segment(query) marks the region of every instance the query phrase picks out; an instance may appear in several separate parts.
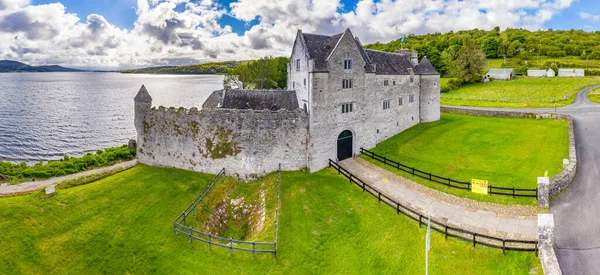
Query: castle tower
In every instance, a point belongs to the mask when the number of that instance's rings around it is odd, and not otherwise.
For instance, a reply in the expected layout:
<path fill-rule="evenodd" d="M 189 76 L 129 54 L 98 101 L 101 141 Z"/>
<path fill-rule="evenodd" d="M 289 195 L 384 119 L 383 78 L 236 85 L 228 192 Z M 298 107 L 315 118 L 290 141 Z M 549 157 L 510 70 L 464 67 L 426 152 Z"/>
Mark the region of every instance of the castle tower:
<path fill-rule="evenodd" d="M 143 121 L 147 112 L 151 109 L 152 103 L 152 99 L 144 85 L 143 84 L 134 99 L 134 109 L 135 113 L 134 122 L 137 133 L 137 143 L 139 148 L 143 140 L 140 138 L 143 137 L 144 131 Z"/>
<path fill-rule="evenodd" d="M 440 120 L 440 75 L 425 56 L 415 68 L 416 74 L 420 75 L 420 94 L 419 98 L 420 104 L 420 109 L 419 114 L 422 122 L 430 122 Z"/>

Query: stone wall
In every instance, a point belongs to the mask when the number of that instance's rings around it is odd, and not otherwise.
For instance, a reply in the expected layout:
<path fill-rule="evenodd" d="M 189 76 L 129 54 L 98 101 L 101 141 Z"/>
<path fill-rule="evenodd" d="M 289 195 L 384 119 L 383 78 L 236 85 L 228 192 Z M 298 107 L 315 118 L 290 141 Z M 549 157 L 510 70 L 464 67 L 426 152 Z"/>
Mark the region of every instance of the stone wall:
<path fill-rule="evenodd" d="M 538 214 L 538 243 L 539 255 L 540 261 L 542 265 L 543 273 L 547 275 L 561 275 L 562 273 L 553 247 L 555 239 L 554 234 L 554 223 L 553 214 Z"/>
<path fill-rule="evenodd" d="M 306 113 L 299 109 L 293 111 L 281 110 L 277 112 L 264 111 L 220 109 L 216 110 L 179 109 L 159 107 L 146 110 L 144 116 L 142 130 L 138 132 L 138 160 L 142 163 L 155 166 L 173 167 L 215 174 L 224 167 L 230 175 L 236 175 L 243 180 L 249 180 L 276 170 L 280 162 L 283 170 L 297 170 L 307 167 L 307 157 L 308 119 Z"/>
<path fill-rule="evenodd" d="M 566 120 L 568 123 L 569 147 L 569 156 L 568 163 L 564 165 L 562 172 L 550 179 L 548 188 L 542 188 L 549 191 L 546 192 L 538 192 L 538 202 L 548 202 L 551 197 L 559 193 L 568 187 L 575 177 L 577 168 L 577 162 L 576 143 L 574 131 L 574 122 L 571 116 L 563 114 L 546 113 L 524 112 L 520 112 L 496 110 L 478 110 L 444 106 L 440 110 L 444 112 L 480 116 L 500 117 L 521 118 L 534 118 L 538 119 L 545 118 L 550 118 Z M 548 207 L 544 203 L 539 206 L 542 207 Z"/>

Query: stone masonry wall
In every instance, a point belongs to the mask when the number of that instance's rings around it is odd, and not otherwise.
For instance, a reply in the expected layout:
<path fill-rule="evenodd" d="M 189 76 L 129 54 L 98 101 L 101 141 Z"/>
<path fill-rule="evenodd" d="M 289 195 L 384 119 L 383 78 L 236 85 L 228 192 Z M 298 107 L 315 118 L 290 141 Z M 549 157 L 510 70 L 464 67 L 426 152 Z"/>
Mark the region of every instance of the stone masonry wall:
<path fill-rule="evenodd" d="M 443 106 L 440 111 L 444 112 L 462 114 L 480 116 L 502 117 L 521 118 L 552 118 L 566 120 L 568 123 L 569 147 L 569 163 L 564 168 L 562 172 L 550 179 L 548 194 L 539 194 L 539 196 L 546 196 L 543 198 L 537 201 L 549 201 L 549 198 L 559 193 L 568 187 L 575 177 L 577 168 L 577 162 L 576 143 L 574 131 L 574 122 L 571 116 L 563 114 L 545 114 L 529 112 L 517 112 L 497 110 L 478 110 L 458 108 Z"/>
<path fill-rule="evenodd" d="M 222 109 L 216 110 L 179 109 L 159 107 L 146 110 L 142 133 L 138 132 L 138 160 L 142 163 L 155 166 L 173 167 L 215 174 L 222 168 L 243 180 L 249 180 L 276 170 L 280 162 L 283 170 L 298 170 L 307 166 L 307 156 L 306 141 L 308 137 L 308 119 L 306 113 L 299 109 L 293 111 L 281 110 L 277 112 L 264 111 Z"/>

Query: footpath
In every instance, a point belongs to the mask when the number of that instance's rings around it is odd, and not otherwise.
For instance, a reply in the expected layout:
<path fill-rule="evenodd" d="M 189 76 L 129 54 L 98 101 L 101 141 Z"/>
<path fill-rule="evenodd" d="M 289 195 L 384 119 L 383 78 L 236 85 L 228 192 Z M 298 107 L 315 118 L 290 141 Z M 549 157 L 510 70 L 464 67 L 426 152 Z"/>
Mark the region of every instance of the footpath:
<path fill-rule="evenodd" d="M 500 238 L 524 240 L 538 240 L 537 213 L 536 207 L 509 205 L 502 205 L 480 202 L 453 196 L 428 188 L 404 178 L 359 158 L 351 158 L 341 162 L 340 165 L 368 184 L 376 188 L 386 195 L 416 211 L 428 215 L 433 219 L 446 223 L 451 226 Z"/>
<path fill-rule="evenodd" d="M 0 197 L 10 195 L 26 193 L 33 192 L 64 181 L 75 179 L 86 176 L 108 172 L 119 169 L 129 169 L 137 164 L 137 159 L 119 163 L 112 166 L 104 167 L 63 176 L 48 179 L 44 180 L 36 181 L 25 182 L 13 185 L 0 185 Z"/>

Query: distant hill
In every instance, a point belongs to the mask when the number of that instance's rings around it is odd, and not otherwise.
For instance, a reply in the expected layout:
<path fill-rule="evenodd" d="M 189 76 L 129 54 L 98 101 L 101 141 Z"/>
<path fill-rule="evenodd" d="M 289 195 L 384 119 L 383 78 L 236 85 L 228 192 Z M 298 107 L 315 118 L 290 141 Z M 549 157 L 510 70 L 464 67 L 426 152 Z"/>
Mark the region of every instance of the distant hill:
<path fill-rule="evenodd" d="M 227 61 L 225 62 L 213 62 L 209 63 L 199 64 L 180 66 L 168 66 L 152 67 L 129 70 L 119 71 L 122 73 L 128 73 L 151 74 L 224 74 L 228 72 L 243 62 L 241 61 Z"/>
<path fill-rule="evenodd" d="M 0 72 L 82 72 L 82 70 L 73 69 L 60 66 L 56 65 L 42 66 L 31 66 L 20 62 L 7 60 L 0 60 Z"/>

